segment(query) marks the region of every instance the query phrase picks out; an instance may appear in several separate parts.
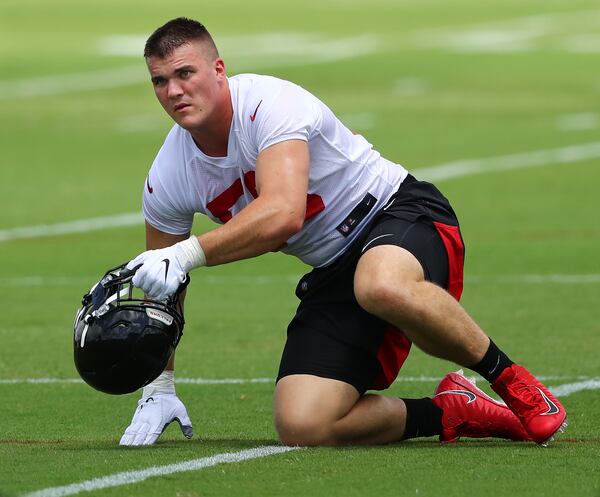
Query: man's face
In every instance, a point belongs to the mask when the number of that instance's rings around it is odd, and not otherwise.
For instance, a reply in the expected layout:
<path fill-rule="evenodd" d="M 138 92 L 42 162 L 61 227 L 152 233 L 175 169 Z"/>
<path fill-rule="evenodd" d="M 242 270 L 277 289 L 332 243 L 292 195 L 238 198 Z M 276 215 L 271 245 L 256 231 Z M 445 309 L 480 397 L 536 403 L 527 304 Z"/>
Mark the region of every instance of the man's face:
<path fill-rule="evenodd" d="M 163 107 L 173 120 L 185 129 L 190 130 L 201 128 L 208 123 L 212 114 L 219 105 L 223 86 L 226 80 L 225 69 L 222 59 L 218 58 L 211 61 L 204 54 L 204 45 L 200 42 L 193 42 L 178 47 L 171 54 L 164 58 L 160 58 L 152 56 L 147 59 L 147 65 L 150 73 L 156 96 Z"/>

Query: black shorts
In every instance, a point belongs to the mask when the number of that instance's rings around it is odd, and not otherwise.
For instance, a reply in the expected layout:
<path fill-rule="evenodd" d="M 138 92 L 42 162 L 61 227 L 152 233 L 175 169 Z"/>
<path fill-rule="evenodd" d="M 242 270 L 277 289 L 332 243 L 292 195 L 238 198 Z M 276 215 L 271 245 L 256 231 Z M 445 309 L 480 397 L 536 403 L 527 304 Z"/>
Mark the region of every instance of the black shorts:
<path fill-rule="evenodd" d="M 355 268 L 362 254 L 371 248 L 380 245 L 397 245 L 411 252 L 421 263 L 426 279 L 446 289 L 458 300 L 462 292 L 464 249 L 457 218 L 448 201 L 432 184 L 419 181 L 409 175 L 387 204 L 363 230 L 347 251 L 326 267 L 314 269 L 302 277 L 296 288 L 296 294 L 301 301 L 296 313 L 287 330 L 287 339 L 282 356 L 277 380 L 285 376 L 295 374 L 307 374 L 344 381 L 354 386 L 361 394 L 370 389 L 383 390 L 394 381 L 409 352 L 411 343 L 403 333 L 386 322 L 362 309 L 355 298 L 353 284 Z"/>

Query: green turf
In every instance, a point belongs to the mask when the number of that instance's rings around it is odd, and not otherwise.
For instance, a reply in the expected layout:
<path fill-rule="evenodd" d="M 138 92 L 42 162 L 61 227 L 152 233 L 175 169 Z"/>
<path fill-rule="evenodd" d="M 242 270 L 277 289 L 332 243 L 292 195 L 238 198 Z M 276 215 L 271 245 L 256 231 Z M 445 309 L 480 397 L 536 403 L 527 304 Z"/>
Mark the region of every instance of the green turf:
<path fill-rule="evenodd" d="M 229 41 L 223 50 L 232 74 L 241 71 L 265 72 L 293 80 L 314 92 L 385 155 L 413 170 L 448 162 L 600 142 L 600 125 L 567 130 L 557 124 L 564 115 L 590 113 L 600 120 L 599 9 L 596 0 L 557 1 L 394 0 L 277 2 L 273 0 L 208 2 L 175 0 L 171 2 L 3 0 L 0 4 L 0 198 L 0 230 L 138 211 L 145 173 L 170 125 L 154 98 L 141 58 L 99 54 L 99 40 L 112 35 L 145 35 L 172 16 L 187 15 L 204 20 L 218 42 L 237 36 L 249 40 L 271 32 L 311 35 L 322 41 L 366 35 L 378 42 L 373 53 L 325 63 L 294 63 L 294 55 L 246 57 Z M 507 353 L 540 374 L 561 378 L 548 381 L 552 386 L 600 377 L 597 307 L 600 293 L 599 157 L 567 163 L 460 177 L 437 182 L 459 214 L 467 247 L 465 306 Z M 305 449 L 266 458 L 151 479 L 146 482 L 92 492 L 104 496 L 432 496 L 599 496 L 598 476 L 600 403 L 597 391 L 580 391 L 563 399 L 571 420 L 568 433 L 548 449 L 494 440 L 468 441 L 441 447 L 433 438 L 380 448 Z M 0 384 L 0 495 L 12 496 L 107 475 L 278 443 L 271 419 L 272 382 L 235 385 L 178 385 L 198 435 L 188 442 L 171 426 L 154 448 L 126 449 L 116 445 L 135 408 L 137 396 L 107 397 L 81 384 Z M 142 225 L 84 233 L 0 242 L 0 380 L 20 378 L 77 378 L 72 362 L 71 323 L 80 298 L 108 267 L 125 261 L 144 249 Z M 307 267 L 279 253 L 194 273 L 186 308 L 188 324 L 177 355 L 177 376 L 193 378 L 275 378 L 286 325 L 296 306 L 294 281 Z M 129 67 L 140 74 L 140 83 L 109 89 L 20 97 L 13 90 L 22 80 Z M 509 52 L 451 51 L 435 37 L 477 32 L 507 33 L 513 41 L 525 33 L 525 50 Z M 454 366 L 414 350 L 402 373 L 402 377 L 440 377 Z M 432 394 L 436 381 L 397 381 L 389 391 L 390 395 L 423 396 Z M 569 282 L 537 282 L 526 277 L 581 274 L 582 279 Z M 587 51 L 573 52 L 565 49 L 587 35 Z M 195 230 L 208 230 L 212 224 L 197 218 Z"/>

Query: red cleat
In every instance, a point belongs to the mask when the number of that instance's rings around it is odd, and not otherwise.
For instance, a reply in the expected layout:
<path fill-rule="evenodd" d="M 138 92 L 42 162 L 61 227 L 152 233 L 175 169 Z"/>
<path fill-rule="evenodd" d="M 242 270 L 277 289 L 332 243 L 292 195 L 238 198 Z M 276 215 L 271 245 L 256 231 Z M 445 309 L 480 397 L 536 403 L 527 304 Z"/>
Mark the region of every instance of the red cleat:
<path fill-rule="evenodd" d="M 493 389 L 506 403 L 519 419 L 533 441 L 545 447 L 553 439 L 556 432 L 562 432 L 567 425 L 565 409 L 542 383 L 521 366 L 514 364 L 509 368 L 505 369 L 501 374 L 491 385 Z"/>
<path fill-rule="evenodd" d="M 523 441 L 531 439 L 521 424 L 519 420 L 504 404 L 493 399 L 481 390 L 471 381 L 464 376 L 461 371 L 447 374 L 442 380 L 436 389 L 432 402 L 443 411 L 442 418 L 442 432 L 439 437 L 441 442 L 453 442 L 458 440 L 461 436 L 477 438 L 494 437 Z"/>

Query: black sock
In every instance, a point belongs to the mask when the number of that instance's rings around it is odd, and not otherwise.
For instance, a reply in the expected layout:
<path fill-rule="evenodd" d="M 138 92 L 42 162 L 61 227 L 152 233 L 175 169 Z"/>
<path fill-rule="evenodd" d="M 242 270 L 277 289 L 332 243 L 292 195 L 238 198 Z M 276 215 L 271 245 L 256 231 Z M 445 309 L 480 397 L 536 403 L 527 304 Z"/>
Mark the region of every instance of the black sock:
<path fill-rule="evenodd" d="M 418 437 L 426 437 L 440 434 L 442 430 L 442 410 L 435 405 L 430 398 L 414 399 L 406 399 L 402 398 L 406 406 L 407 415 L 406 424 L 403 440 Z"/>
<path fill-rule="evenodd" d="M 491 383 L 507 368 L 511 366 L 513 363 L 504 352 L 499 349 L 494 342 L 490 338 L 490 344 L 488 350 L 480 362 L 468 367 L 479 374 Z"/>

